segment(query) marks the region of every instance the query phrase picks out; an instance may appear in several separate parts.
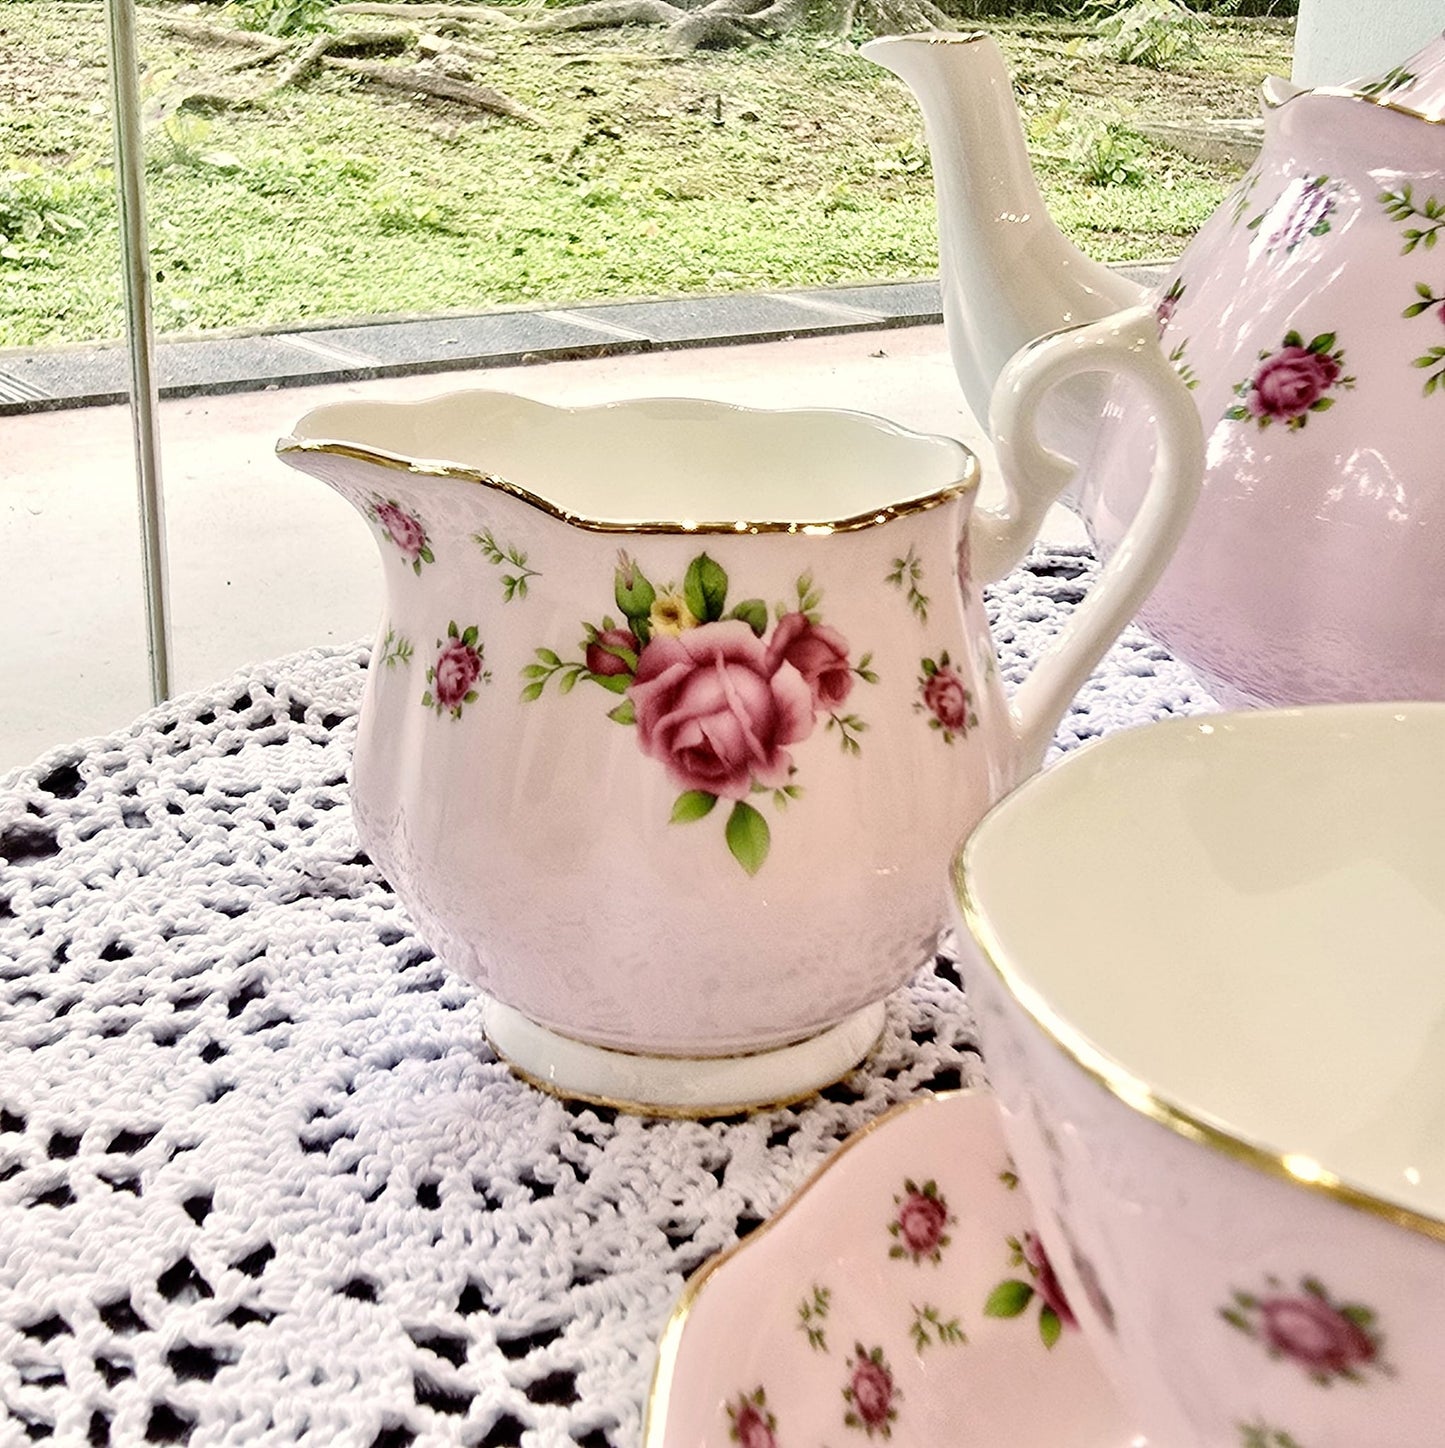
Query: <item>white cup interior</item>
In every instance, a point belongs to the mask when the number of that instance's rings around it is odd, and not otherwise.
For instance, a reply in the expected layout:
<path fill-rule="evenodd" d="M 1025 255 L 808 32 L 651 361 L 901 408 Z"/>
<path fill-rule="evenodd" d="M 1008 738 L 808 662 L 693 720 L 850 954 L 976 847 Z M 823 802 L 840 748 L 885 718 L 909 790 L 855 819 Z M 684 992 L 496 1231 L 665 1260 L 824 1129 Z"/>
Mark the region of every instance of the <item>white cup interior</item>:
<path fill-rule="evenodd" d="M 316 409 L 301 419 L 290 442 L 337 442 L 406 460 L 438 462 L 499 477 L 578 519 L 614 523 L 719 523 L 777 521 L 819 525 L 858 517 L 974 481 L 978 465 L 970 452 L 952 439 L 914 433 L 867 414 L 829 409 L 752 409 L 699 399 L 643 399 L 576 408 L 555 407 L 511 394 L 478 390 L 445 395 L 417 404 L 342 403 Z"/>
<path fill-rule="evenodd" d="M 1159 1099 L 1309 1172 L 1309 1162 L 1376 1198 L 1445 1220 L 1445 704 L 1333 706 L 1173 721 L 1113 736 L 1027 783 L 986 818 L 963 851 L 961 871 L 972 909 L 1004 977 L 1070 1052 L 1092 1048 Z"/>

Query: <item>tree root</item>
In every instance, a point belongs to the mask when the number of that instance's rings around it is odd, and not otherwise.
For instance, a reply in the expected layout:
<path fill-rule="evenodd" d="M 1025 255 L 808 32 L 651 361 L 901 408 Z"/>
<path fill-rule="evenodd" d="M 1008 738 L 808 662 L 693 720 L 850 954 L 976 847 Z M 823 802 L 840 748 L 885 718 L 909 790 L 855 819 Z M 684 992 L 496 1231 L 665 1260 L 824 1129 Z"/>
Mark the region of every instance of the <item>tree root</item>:
<path fill-rule="evenodd" d="M 140 11 L 141 16 L 165 33 L 205 44 L 218 44 L 238 46 L 269 52 L 265 57 L 253 63 L 261 64 L 291 47 L 291 42 L 257 32 L 219 26 L 204 21 Z"/>
<path fill-rule="evenodd" d="M 382 3 L 378 0 L 350 0 L 331 7 L 330 13 L 375 16 L 420 20 L 435 20 L 439 19 L 488 21 L 510 26 L 518 25 L 515 15 L 504 10 L 482 4 L 432 4 Z"/>
<path fill-rule="evenodd" d="M 749 16 L 734 14 L 711 5 L 702 10 L 689 14 L 670 27 L 663 41 L 664 53 L 685 54 L 701 49 L 722 49 L 754 43 L 766 33 L 767 27 Z"/>
<path fill-rule="evenodd" d="M 320 62 L 332 45 L 335 36 L 323 34 L 316 37 L 288 62 L 276 77 L 273 88 L 278 90 L 293 86 L 320 66 Z"/>
<path fill-rule="evenodd" d="M 379 87 L 418 96 L 452 101 L 538 126 L 542 125 L 540 118 L 498 90 L 426 71 L 414 66 L 401 67 L 328 55 L 320 61 L 323 66 L 348 73 Z"/>
<path fill-rule="evenodd" d="M 369 85 L 427 100 L 444 100 L 537 126 L 544 124 L 538 116 L 497 89 L 427 68 L 427 64 L 391 65 L 360 57 L 404 54 L 416 48 L 424 57 L 455 55 L 460 61 L 496 58 L 482 47 L 451 41 L 420 45 L 412 30 L 395 27 L 326 32 L 298 41 L 218 26 L 201 20 L 142 12 L 144 18 L 166 32 L 203 45 L 230 45 L 253 52 L 223 69 L 228 73 L 275 64 L 270 85 L 252 95 L 233 95 L 211 90 L 191 92 L 175 103 L 175 108 L 238 108 L 300 83 L 321 68 L 344 72 Z M 331 13 L 438 20 L 504 18 L 509 25 L 513 18 L 483 5 L 351 3 L 334 6 Z"/>
<path fill-rule="evenodd" d="M 571 31 L 621 27 L 628 25 L 672 25 L 683 19 L 688 12 L 666 0 L 587 0 L 583 3 L 557 10 L 539 18 L 521 23 L 519 29 L 529 32 Z"/>

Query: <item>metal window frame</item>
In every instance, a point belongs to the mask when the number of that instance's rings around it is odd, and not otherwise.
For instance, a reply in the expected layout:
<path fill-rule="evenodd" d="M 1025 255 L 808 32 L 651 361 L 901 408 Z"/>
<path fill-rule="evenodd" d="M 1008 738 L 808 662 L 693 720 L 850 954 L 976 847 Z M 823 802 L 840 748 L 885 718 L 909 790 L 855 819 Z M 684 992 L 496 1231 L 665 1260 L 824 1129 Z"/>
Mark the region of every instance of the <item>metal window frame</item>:
<path fill-rule="evenodd" d="M 138 495 L 151 702 L 159 704 L 171 694 L 171 638 L 152 302 L 152 280 L 145 213 L 144 160 L 134 0 L 106 0 L 111 100 L 119 210 L 134 453 Z"/>

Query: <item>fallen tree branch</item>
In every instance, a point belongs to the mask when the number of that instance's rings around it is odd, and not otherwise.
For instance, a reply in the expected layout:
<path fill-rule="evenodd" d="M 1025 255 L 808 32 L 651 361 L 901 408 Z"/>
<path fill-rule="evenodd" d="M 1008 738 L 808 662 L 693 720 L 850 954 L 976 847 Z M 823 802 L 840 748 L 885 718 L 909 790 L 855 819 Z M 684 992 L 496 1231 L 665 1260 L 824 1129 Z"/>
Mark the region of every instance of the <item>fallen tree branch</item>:
<path fill-rule="evenodd" d="M 371 84 L 400 92 L 456 102 L 538 126 L 542 125 L 541 119 L 495 88 L 460 81 L 413 67 L 401 67 L 328 55 L 320 61 L 324 67 L 343 71 Z"/>

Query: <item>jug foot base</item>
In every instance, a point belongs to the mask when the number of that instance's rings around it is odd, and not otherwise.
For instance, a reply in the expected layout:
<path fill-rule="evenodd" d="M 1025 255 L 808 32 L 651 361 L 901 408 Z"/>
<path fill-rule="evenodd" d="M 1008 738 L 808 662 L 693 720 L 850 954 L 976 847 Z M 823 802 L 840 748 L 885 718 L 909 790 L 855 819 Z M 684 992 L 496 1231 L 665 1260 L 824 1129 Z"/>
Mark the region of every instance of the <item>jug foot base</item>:
<path fill-rule="evenodd" d="M 812 1037 L 778 1048 L 741 1056 L 697 1058 L 646 1056 L 587 1044 L 546 1029 L 499 1001 L 487 1000 L 484 1006 L 484 1031 L 497 1056 L 522 1080 L 551 1094 L 638 1114 L 691 1118 L 729 1115 L 798 1101 L 837 1081 L 865 1057 L 881 1035 L 885 1016 L 884 1002 L 873 1003 Z"/>

